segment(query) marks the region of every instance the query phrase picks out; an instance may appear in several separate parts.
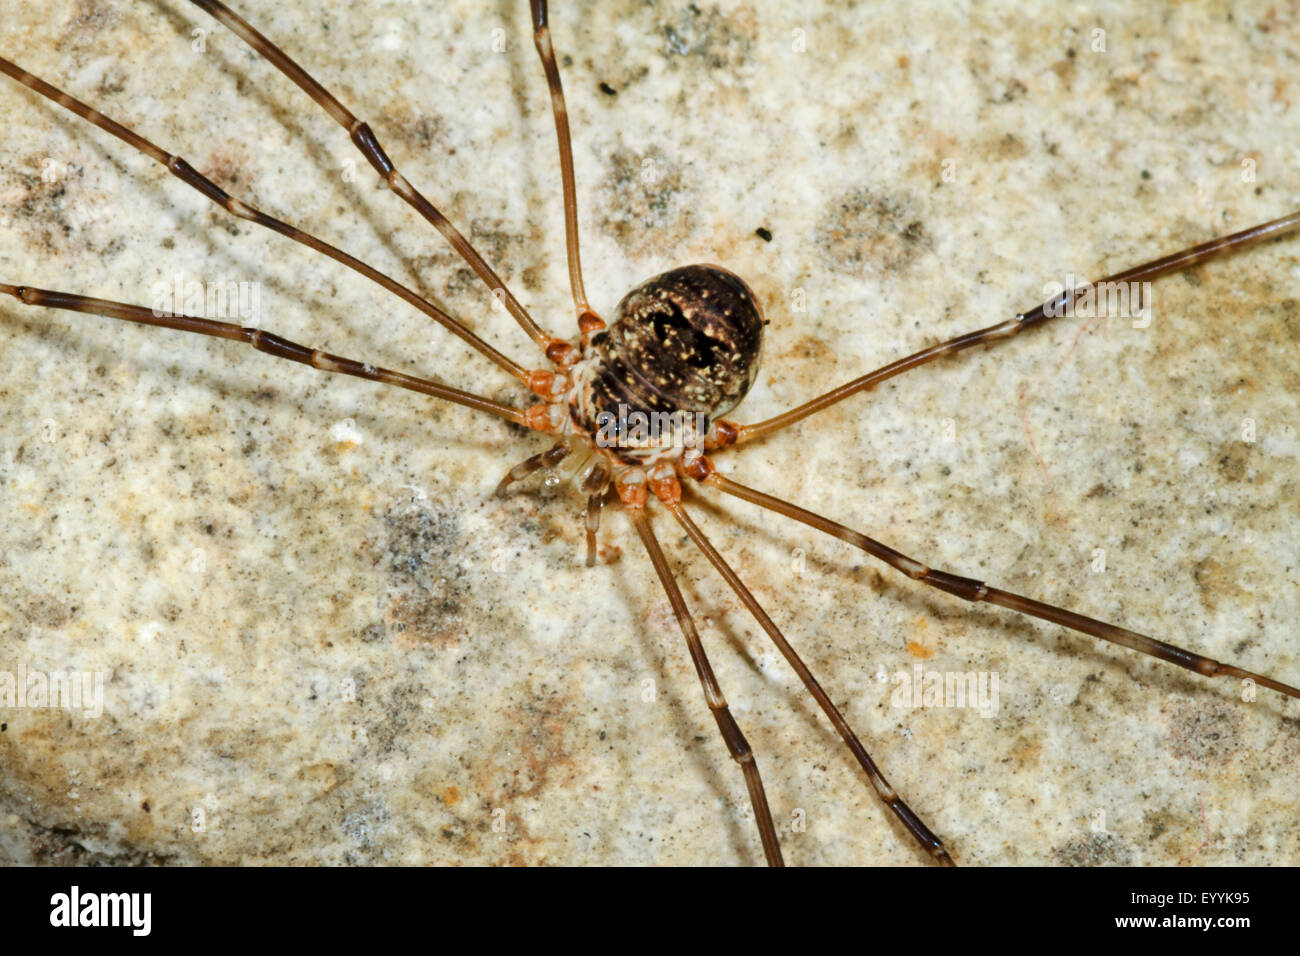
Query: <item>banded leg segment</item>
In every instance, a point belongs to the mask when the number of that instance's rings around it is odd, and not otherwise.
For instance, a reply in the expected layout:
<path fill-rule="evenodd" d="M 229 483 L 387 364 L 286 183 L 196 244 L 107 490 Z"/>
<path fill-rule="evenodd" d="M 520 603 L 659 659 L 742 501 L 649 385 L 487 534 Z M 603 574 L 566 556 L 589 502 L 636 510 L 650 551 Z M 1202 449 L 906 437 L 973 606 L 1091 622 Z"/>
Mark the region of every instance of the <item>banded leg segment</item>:
<path fill-rule="evenodd" d="M 1038 325 L 1070 311 L 1071 306 L 1085 291 L 1107 283 L 1145 281 L 1187 269 L 1195 265 L 1292 232 L 1300 228 L 1300 211 L 1290 215 L 1168 255 L 1072 290 L 1067 290 L 1030 311 L 1003 322 L 959 336 L 899 359 L 836 388 L 798 407 L 761 422 L 740 426 L 727 422 L 719 422 L 719 436 L 726 438 L 718 444 L 748 441 L 779 430 L 903 372 L 981 344 L 1012 338 L 1024 329 Z"/>
<path fill-rule="evenodd" d="M 519 410 L 456 388 L 301 345 L 269 332 L 219 321 L 182 315 L 158 314 L 146 307 L 73 294 L 0 283 L 0 294 L 12 295 L 24 304 L 110 317 L 139 324 L 161 327 L 243 342 L 262 352 L 310 366 L 319 370 L 339 373 L 387 384 L 418 392 L 491 414 L 522 425 L 524 414 Z"/>
<path fill-rule="evenodd" d="M 336 247 L 290 224 L 266 214 L 234 198 L 196 170 L 182 157 L 167 152 L 135 132 L 0 56 L 0 71 L 37 93 L 84 119 L 161 164 L 173 175 L 231 214 L 274 231 L 325 255 L 362 275 L 414 306 L 521 381 L 528 382 L 528 372 L 480 338 L 458 321 L 409 288 Z"/>
<path fill-rule="evenodd" d="M 498 297 L 523 329 L 544 352 L 553 341 L 537 324 L 492 269 L 457 228 L 400 173 L 367 123 L 363 122 L 289 56 L 220 0 L 190 0 L 193 4 L 206 12 L 223 24 L 296 84 L 346 130 L 355 146 L 378 173 L 388 187 L 438 230 L 493 294 Z"/>
<path fill-rule="evenodd" d="M 784 866 L 779 842 L 757 764 L 751 748 L 731 714 L 709 662 L 691 615 L 651 526 L 644 507 L 626 507 L 629 513 L 670 602 L 676 618 L 685 638 L 708 704 L 731 756 L 741 766 L 768 866 Z"/>
<path fill-rule="evenodd" d="M 724 492 L 813 527 L 859 548 L 913 579 L 968 601 L 992 603 L 1075 630 L 1179 666 L 1207 677 L 1225 676 L 1246 679 L 1290 697 L 1300 698 L 1300 689 L 1271 678 L 1185 650 L 1174 645 L 1052 605 L 996 588 L 974 579 L 931 568 L 866 535 L 788 502 L 740 484 L 711 470 L 702 480 Z"/>
<path fill-rule="evenodd" d="M 941 841 L 894 791 L 847 722 L 806 665 L 740 578 L 679 502 L 664 502 L 693 542 L 705 555 L 789 663 L 840 735 L 869 779 L 877 794 L 927 852 L 939 863 L 950 866 L 954 864 Z"/>

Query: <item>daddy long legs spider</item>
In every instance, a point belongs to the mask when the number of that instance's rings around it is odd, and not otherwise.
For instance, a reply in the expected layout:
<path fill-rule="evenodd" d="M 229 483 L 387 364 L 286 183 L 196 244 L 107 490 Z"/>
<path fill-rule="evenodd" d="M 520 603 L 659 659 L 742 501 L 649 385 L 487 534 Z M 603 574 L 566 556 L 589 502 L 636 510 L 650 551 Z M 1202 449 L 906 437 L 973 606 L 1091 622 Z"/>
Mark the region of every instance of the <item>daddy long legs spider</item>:
<path fill-rule="evenodd" d="M 6 784 L 33 845 L 73 843 L 110 856 L 229 860 L 761 860 L 736 772 L 725 756 L 663 597 L 616 512 L 605 517 L 605 561 L 586 572 L 572 495 L 482 500 L 505 468 L 532 446 L 474 416 L 186 337 L 14 307 L 6 307 L 5 352 L 32 384 L 5 382 L 14 519 L 6 528 L 6 622 L 27 659 L 115 668 L 109 691 L 130 704 L 131 735 L 33 710 L 10 722 Z M 1040 302 L 1043 282 L 1129 265 L 1295 208 L 1284 65 L 1292 54 L 1284 25 L 1187 9 L 1162 20 L 1109 9 L 1075 25 L 1047 10 L 1014 25 L 991 14 L 912 21 L 804 7 L 628 9 L 555 10 L 573 121 L 588 286 L 602 314 L 637 281 L 680 262 L 717 260 L 749 279 L 771 318 L 763 376 L 736 418 L 753 422 L 886 361 Z M 1010 344 L 917 371 L 746 451 L 741 479 L 857 526 L 927 561 L 1284 678 L 1296 671 L 1286 636 L 1296 605 L 1285 504 L 1295 476 L 1294 340 L 1284 288 L 1295 254 L 1282 242 L 1157 283 L 1153 326 L 1084 337 L 1060 321 Z M 964 861 L 1293 859 L 1295 728 L 1273 694 L 1244 708 L 1231 688 L 1044 626 L 934 594 L 806 531 L 725 500 L 700 519 L 813 667 L 897 787 Z M 189 159 L 242 199 L 306 227 L 430 294 L 511 355 L 524 345 L 437 236 L 379 186 L 339 129 L 296 89 L 198 11 L 162 3 L 15 12 L 19 63 Z M 553 137 L 524 10 L 385 7 L 323 21 L 311 4 L 240 10 L 372 125 L 405 173 L 455 220 L 554 332 L 571 335 Z M 450 339 L 318 256 L 230 218 L 123 146 L 16 87 L 4 91 L 29 145 L 7 161 L 8 272 L 27 284 L 137 302 L 161 278 L 258 280 L 267 329 L 475 390 L 495 372 L 451 350 Z M 782 836 L 799 862 L 917 860 L 794 679 L 705 564 L 660 523 L 732 706 L 757 752 L 779 817 L 804 809 L 808 830 Z M 998 671 L 1001 713 L 891 708 L 887 682 L 919 660 L 938 671 Z M 357 703 L 337 702 L 342 680 L 357 681 Z M 1246 417 L 1260 426 L 1252 447 L 1238 440 Z"/>

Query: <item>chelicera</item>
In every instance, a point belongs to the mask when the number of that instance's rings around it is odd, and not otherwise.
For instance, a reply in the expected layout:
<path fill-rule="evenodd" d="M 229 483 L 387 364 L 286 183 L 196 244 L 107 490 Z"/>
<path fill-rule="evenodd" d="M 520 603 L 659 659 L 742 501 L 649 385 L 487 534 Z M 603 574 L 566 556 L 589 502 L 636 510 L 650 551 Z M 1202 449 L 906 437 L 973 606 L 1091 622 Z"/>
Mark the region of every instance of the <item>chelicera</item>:
<path fill-rule="evenodd" d="M 742 769 L 767 861 L 777 865 L 784 859 L 754 753 L 734 719 L 648 515 L 657 506 L 670 513 L 776 645 L 852 753 L 880 799 L 936 862 L 952 863 L 948 849 L 890 784 L 825 691 L 727 561 L 693 521 L 685 503 L 693 486 L 724 492 L 824 532 L 868 553 L 911 579 L 972 602 L 992 603 L 1078 631 L 1202 674 L 1249 680 L 1294 698 L 1300 693 L 1291 685 L 1095 619 L 929 566 L 853 529 L 722 475 L 713 459 L 731 448 L 782 429 L 906 371 L 977 346 L 1002 342 L 1060 316 L 1093 286 L 1069 289 L 1035 309 L 909 355 L 768 420 L 746 425 L 728 419 L 753 385 L 762 352 L 763 310 L 743 279 L 718 266 L 702 263 L 662 273 L 628 293 L 608 323 L 592 310 L 583 286 L 577 229 L 577 204 L 567 116 L 543 0 L 531 0 L 535 42 L 551 89 L 565 199 L 566 247 L 579 340 L 575 343 L 552 335 L 534 320 L 457 229 L 397 170 L 370 128 L 275 45 L 219 0 L 192 0 L 283 71 L 346 129 L 356 147 L 390 188 L 440 231 L 512 315 L 543 356 L 536 367 L 520 366 L 429 301 L 336 248 L 235 198 L 176 156 L 5 59 L 0 66 L 7 75 L 142 152 L 232 215 L 267 228 L 329 256 L 406 300 L 518 380 L 538 398 L 523 409 L 438 383 L 297 344 L 265 330 L 15 284 L 0 284 L 0 290 L 27 305 L 51 307 L 244 342 L 260 351 L 317 368 L 405 388 L 492 414 L 555 438 L 557 444 L 510 470 L 500 488 L 577 453 L 589 456 L 580 484 L 587 497 L 588 562 L 609 488 L 636 529 L 682 630 L 705 697 L 731 756 Z M 1300 212 L 1118 272 L 1101 282 L 1145 282 L 1298 229 Z M 642 433 L 640 423 L 661 425 Z"/>

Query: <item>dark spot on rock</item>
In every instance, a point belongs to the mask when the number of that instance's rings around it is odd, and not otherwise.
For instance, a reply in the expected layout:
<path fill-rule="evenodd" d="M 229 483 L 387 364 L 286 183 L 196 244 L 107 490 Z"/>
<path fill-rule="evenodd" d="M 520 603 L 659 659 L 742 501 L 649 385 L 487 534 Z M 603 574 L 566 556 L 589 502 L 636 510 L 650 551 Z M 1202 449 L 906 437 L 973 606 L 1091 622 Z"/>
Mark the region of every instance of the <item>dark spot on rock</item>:
<path fill-rule="evenodd" d="M 617 90 L 606 82 L 602 81 L 599 85 L 600 91 L 605 94 L 611 96 L 617 95 Z"/>
<path fill-rule="evenodd" d="M 19 608 L 24 617 L 32 624 L 47 629 L 57 629 L 65 626 L 72 617 L 72 608 L 52 595 L 40 594 L 29 595 L 20 601 Z"/>
<path fill-rule="evenodd" d="M 409 137 L 411 141 L 422 149 L 427 151 L 431 149 L 445 137 L 444 125 L 440 117 L 434 116 L 422 116 L 409 128 Z"/>
<path fill-rule="evenodd" d="M 694 228 L 695 211 L 687 202 L 687 191 L 680 167 L 656 147 L 642 153 L 623 147 L 612 154 L 605 165 L 608 170 L 603 186 L 609 197 L 599 221 L 601 228 L 615 239 L 622 250 L 630 257 L 642 257 L 661 252 L 663 248 L 683 244 Z"/>
<path fill-rule="evenodd" d="M 399 507 L 383 516 L 387 534 L 383 552 L 390 572 L 400 577 L 415 578 L 429 561 L 448 558 L 460 542 L 458 516 L 454 513 L 414 505 Z"/>
<path fill-rule="evenodd" d="M 1053 855 L 1059 864 L 1076 867 L 1105 865 L 1124 866 L 1129 864 L 1131 857 L 1130 849 L 1113 834 L 1092 833 L 1086 836 L 1079 837 L 1054 850 Z"/>
<path fill-rule="evenodd" d="M 1147 829 L 1147 838 L 1153 842 L 1170 828 L 1173 816 L 1166 811 L 1159 812 L 1148 812 L 1144 815 L 1143 822 Z"/>
<path fill-rule="evenodd" d="M 675 22 L 665 23 L 661 30 L 666 40 L 666 50 L 671 55 L 700 59 L 710 69 L 721 69 L 734 72 L 748 57 L 757 37 L 756 23 L 753 15 L 742 10 L 732 15 L 725 14 L 715 5 L 706 12 L 693 2 L 678 16 Z"/>
<path fill-rule="evenodd" d="M 1170 748 L 1175 755 L 1186 759 L 1218 764 L 1226 760 L 1239 749 L 1241 717 L 1233 705 L 1221 700 L 1206 702 L 1185 702 L 1175 708 L 1169 718 Z"/>
<path fill-rule="evenodd" d="M 1022 140 L 1012 133 L 1008 132 L 998 139 L 993 145 L 990 151 L 993 157 L 997 159 L 1008 160 L 1020 159 L 1028 153 L 1028 148 Z"/>
<path fill-rule="evenodd" d="M 384 622 L 367 629 L 376 641 L 390 630 L 416 642 L 429 643 L 441 648 L 456 644 L 467 631 L 465 616 L 471 597 L 462 560 L 468 546 L 461 533 L 459 518 L 455 512 L 441 510 L 422 502 L 404 502 L 396 505 L 383 515 L 384 534 L 374 547 L 375 558 L 389 572 L 391 588 Z"/>
<path fill-rule="evenodd" d="M 1013 102 L 1022 95 L 1027 92 L 1027 88 L 1021 81 L 1013 78 L 1008 84 L 1000 98 L 1000 102 L 1005 103 L 1009 103 Z"/>
<path fill-rule="evenodd" d="M 1249 453 L 1244 443 L 1234 442 L 1228 444 L 1221 449 L 1217 463 L 1220 474 L 1226 480 L 1235 482 L 1240 481 L 1247 475 L 1247 461 Z"/>
<path fill-rule="evenodd" d="M 393 686 L 386 696 L 366 708 L 366 728 L 367 738 L 379 754 L 387 754 L 398 750 L 412 725 L 420 725 L 421 703 L 428 695 L 428 689 L 422 684 L 412 681 L 404 681 Z"/>
<path fill-rule="evenodd" d="M 867 187 L 850 192 L 830 207 L 817 232 L 818 242 L 834 266 L 845 271 L 858 271 L 865 267 L 884 272 L 904 272 L 930 243 L 916 200 L 907 193 L 880 193 Z"/>
<path fill-rule="evenodd" d="M 773 237 L 771 231 L 764 227 L 759 227 L 756 231 L 756 235 L 763 239 L 766 242 L 771 242 Z"/>

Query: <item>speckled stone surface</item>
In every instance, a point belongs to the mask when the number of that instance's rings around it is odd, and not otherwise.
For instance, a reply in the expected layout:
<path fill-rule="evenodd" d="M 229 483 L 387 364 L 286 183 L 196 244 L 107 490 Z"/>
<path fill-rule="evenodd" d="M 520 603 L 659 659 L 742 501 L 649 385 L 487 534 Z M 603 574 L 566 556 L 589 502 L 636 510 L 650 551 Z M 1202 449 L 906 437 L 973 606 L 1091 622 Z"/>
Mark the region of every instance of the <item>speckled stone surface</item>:
<path fill-rule="evenodd" d="M 667 605 L 623 515 L 607 515 L 599 566 L 583 568 L 579 494 L 535 483 L 504 501 L 487 498 L 505 468 L 545 446 L 540 438 L 419 396 L 322 374 L 225 343 L 0 302 L 0 670 L 103 672 L 103 716 L 30 708 L 0 710 L 0 861 L 222 863 L 752 863 L 762 861 L 738 770 L 727 758 Z M 715 260 L 749 279 L 771 318 L 764 371 L 735 418 L 753 422 L 898 356 L 1038 304 L 1046 284 L 1124 266 L 1300 208 L 1300 35 L 1281 4 L 1243 3 L 1018 5 L 602 2 L 551 12 L 573 118 L 588 290 L 606 313 L 635 282 L 679 263 Z M 1299 682 L 1300 238 L 1158 282 L 1150 325 L 1068 321 L 906 376 L 772 439 L 717 459 L 735 477 L 845 520 L 922 560 Z M 1300 707 L 1266 691 L 1246 704 L 1235 681 L 1210 681 L 1081 636 L 926 590 L 847 548 L 736 502 L 702 506 L 701 520 L 807 659 L 900 792 L 966 864 L 1300 863 Z M 532 361 L 527 341 L 434 231 L 379 185 L 340 127 L 244 45 L 182 0 L 0 2 L 0 52 L 185 157 L 238 197 L 301 225 L 426 291 L 511 355 Z M 142 156 L 6 80 L 0 84 L 0 280 L 149 304 L 161 282 L 257 282 L 262 325 L 291 338 L 519 403 L 509 379 L 395 299 L 304 248 L 226 215 Z M 571 333 L 553 130 L 524 2 L 240 2 L 238 8 L 369 122 L 405 173 L 464 228 L 545 325 Z M 756 748 L 790 863 L 916 864 L 924 858 L 879 805 L 827 724 L 725 586 L 657 516 L 734 713 Z M 997 673 L 999 710 L 896 707 L 894 674 L 924 671 Z"/>

